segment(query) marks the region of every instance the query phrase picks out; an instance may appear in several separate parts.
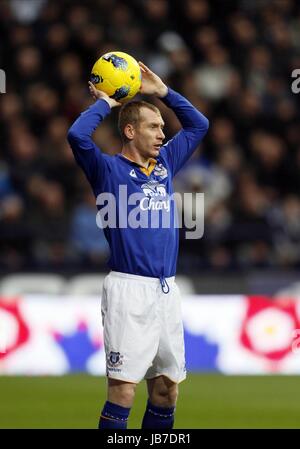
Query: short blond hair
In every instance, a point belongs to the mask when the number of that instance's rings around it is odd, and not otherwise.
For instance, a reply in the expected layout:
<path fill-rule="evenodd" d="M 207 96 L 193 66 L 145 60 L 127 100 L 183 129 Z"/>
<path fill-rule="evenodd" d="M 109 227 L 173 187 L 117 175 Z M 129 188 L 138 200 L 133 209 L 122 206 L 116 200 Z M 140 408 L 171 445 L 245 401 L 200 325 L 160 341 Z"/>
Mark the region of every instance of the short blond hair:
<path fill-rule="evenodd" d="M 154 105 L 145 101 L 131 101 L 133 102 L 126 103 L 122 106 L 119 112 L 118 127 L 123 143 L 129 142 L 124 132 L 124 130 L 127 124 L 136 125 L 138 124 L 141 118 L 140 113 L 141 108 L 147 108 L 153 111 L 159 115 L 161 115 L 160 110 Z"/>

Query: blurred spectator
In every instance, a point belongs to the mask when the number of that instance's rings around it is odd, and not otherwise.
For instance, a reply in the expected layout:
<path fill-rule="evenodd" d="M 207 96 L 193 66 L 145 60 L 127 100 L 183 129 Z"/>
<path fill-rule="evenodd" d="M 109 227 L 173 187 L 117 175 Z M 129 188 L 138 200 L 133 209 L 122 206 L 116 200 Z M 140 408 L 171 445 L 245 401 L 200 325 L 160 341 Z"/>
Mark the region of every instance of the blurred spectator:
<path fill-rule="evenodd" d="M 220 99 L 227 96 L 230 83 L 230 79 L 233 73 L 233 69 L 229 61 L 229 56 L 227 51 L 222 46 L 217 45 L 206 48 L 206 62 L 196 69 L 196 80 L 199 93 L 204 97 L 212 101 Z"/>
<path fill-rule="evenodd" d="M 31 247 L 33 239 L 35 236 L 32 230 L 26 221 L 25 214 L 24 204 L 20 197 L 16 195 L 7 195 L 6 197 L 0 200 L 0 249 L 1 256 L 0 261 L 0 269 L 3 270 L 13 271 L 23 269 L 30 265 L 31 260 Z"/>
<path fill-rule="evenodd" d="M 98 228 L 96 222 L 96 213 L 95 200 L 90 190 L 89 190 L 84 193 L 82 201 L 74 209 L 71 219 L 71 235 L 70 242 L 82 259 L 84 263 L 102 263 L 107 259 L 109 252 L 109 248 L 102 229 Z"/>
<path fill-rule="evenodd" d="M 12 193 L 13 191 L 10 175 L 7 165 L 0 161 L 0 200 Z"/>
<path fill-rule="evenodd" d="M 37 18 L 42 8 L 48 0 L 10 0 L 9 4 L 12 12 L 15 17 L 19 22 L 28 24 L 34 22 Z"/>

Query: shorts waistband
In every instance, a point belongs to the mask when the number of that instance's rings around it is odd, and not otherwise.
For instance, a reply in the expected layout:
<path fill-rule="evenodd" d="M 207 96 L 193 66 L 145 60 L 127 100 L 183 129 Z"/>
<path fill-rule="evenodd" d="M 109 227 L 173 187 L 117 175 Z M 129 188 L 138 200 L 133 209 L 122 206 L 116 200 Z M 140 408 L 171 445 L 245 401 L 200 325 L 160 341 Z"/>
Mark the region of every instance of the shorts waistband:
<path fill-rule="evenodd" d="M 132 274 L 130 273 L 126 273 L 114 271 L 112 271 L 108 274 L 111 276 L 116 277 L 129 279 L 133 279 L 139 281 L 155 284 L 160 284 L 161 282 L 160 278 L 137 275 Z M 164 278 L 169 284 L 171 284 L 175 282 L 175 276 L 170 277 Z"/>

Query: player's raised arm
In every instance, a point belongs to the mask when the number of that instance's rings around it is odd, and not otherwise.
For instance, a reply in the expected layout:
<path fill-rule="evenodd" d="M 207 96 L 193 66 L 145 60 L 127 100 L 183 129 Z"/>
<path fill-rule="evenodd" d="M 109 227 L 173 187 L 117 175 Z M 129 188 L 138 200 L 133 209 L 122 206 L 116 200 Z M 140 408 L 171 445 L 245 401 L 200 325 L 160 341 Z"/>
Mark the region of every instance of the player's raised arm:
<path fill-rule="evenodd" d="M 191 104 L 188 100 L 178 93 L 166 86 L 161 79 L 144 64 L 140 62 L 142 74 L 142 80 L 141 93 L 155 95 L 161 99 L 165 104 L 173 110 L 182 125 L 182 129 L 168 142 L 161 148 L 161 155 L 167 159 L 174 176 L 197 147 L 205 135 L 209 126 L 209 122 L 207 118 Z"/>
<path fill-rule="evenodd" d="M 98 90 L 89 81 L 89 89 L 92 96 L 96 102 L 81 114 L 80 115 L 70 128 L 67 136 L 75 158 L 77 162 L 82 168 L 91 184 L 93 188 L 97 182 L 104 178 L 107 169 L 105 159 L 100 150 L 95 144 L 92 139 L 92 134 L 99 125 L 110 112 L 112 107 L 121 105 L 115 100 L 109 97 L 105 93 Z"/>

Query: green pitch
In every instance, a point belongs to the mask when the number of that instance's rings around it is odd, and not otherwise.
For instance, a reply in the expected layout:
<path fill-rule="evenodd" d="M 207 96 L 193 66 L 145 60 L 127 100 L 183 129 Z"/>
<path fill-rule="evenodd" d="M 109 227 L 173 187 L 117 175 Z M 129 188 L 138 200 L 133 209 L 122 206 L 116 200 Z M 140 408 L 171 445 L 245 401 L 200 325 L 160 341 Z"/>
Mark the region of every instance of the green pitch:
<path fill-rule="evenodd" d="M 176 416 L 176 428 L 186 429 L 195 428 L 300 428 L 300 399 L 299 376 L 245 376 L 191 375 L 181 384 Z M 81 375 L 59 377 L 0 377 L 0 428 L 96 428 L 99 412 L 105 400 L 106 379 Z M 129 428 L 140 428 L 146 400 L 146 386 L 143 381 L 138 387 L 134 406 L 130 415 Z"/>

